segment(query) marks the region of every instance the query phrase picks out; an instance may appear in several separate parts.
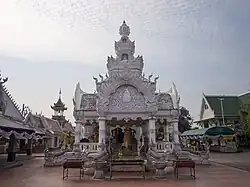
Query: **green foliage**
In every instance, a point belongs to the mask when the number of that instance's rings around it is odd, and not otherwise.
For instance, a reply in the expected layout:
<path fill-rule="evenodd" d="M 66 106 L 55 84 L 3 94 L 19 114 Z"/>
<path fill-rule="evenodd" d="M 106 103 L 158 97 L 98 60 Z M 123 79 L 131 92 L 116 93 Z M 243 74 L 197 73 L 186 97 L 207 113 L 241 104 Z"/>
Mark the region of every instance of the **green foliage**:
<path fill-rule="evenodd" d="M 179 118 L 178 127 L 180 132 L 183 133 L 183 132 L 191 129 L 191 123 L 192 119 L 189 112 L 186 108 L 182 107 L 180 109 L 180 114 Z"/>
<path fill-rule="evenodd" d="M 60 140 L 61 144 L 60 145 L 61 148 L 65 149 L 69 149 L 73 148 L 74 140 L 74 136 L 71 136 L 73 135 L 69 132 L 70 133 L 65 133 L 61 135 Z"/>
<path fill-rule="evenodd" d="M 245 128 L 245 134 L 249 136 L 250 134 L 250 105 L 248 104 L 244 104 L 240 106 L 239 114 L 240 114 L 241 123 L 243 123 Z"/>
<path fill-rule="evenodd" d="M 247 119 L 246 117 L 245 124 L 245 133 L 248 135 L 250 135 L 250 110 L 248 110 Z"/>

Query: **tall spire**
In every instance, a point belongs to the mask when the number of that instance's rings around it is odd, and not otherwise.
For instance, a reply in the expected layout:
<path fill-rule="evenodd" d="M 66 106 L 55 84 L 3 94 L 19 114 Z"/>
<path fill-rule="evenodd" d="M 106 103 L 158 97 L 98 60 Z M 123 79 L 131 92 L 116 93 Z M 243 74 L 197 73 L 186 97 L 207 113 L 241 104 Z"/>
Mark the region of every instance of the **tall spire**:
<path fill-rule="evenodd" d="M 134 73 L 131 73 L 135 76 L 140 76 L 142 72 L 143 68 L 144 65 L 142 56 L 137 55 L 139 56 L 135 57 L 134 55 L 135 51 L 135 41 L 131 41 L 129 38 L 130 32 L 130 27 L 125 23 L 127 22 L 123 21 L 119 29 L 119 33 L 121 37 L 119 41 L 115 41 L 115 45 L 114 45 L 116 57 L 115 58 L 111 56 L 106 60 L 108 61 L 107 66 L 108 72 L 110 77 L 118 75 L 116 74 L 118 73 L 119 75 L 121 71 L 124 72 L 124 70 Z"/>
<path fill-rule="evenodd" d="M 51 107 L 55 112 L 59 112 L 59 113 L 64 111 L 68 109 L 66 108 L 64 103 L 62 101 L 61 96 L 62 92 L 60 88 L 59 93 L 59 97 L 57 102 L 52 106 Z"/>
<path fill-rule="evenodd" d="M 61 99 L 61 93 L 62 95 L 61 89 L 60 87 L 59 94 L 59 99 Z"/>

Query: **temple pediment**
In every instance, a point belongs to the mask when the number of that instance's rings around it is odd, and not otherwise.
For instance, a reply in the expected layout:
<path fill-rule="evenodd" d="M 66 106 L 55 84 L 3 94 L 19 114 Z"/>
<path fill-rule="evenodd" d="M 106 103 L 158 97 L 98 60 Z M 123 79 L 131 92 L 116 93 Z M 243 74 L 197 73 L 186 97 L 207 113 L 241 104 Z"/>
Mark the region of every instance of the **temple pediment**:
<path fill-rule="evenodd" d="M 116 92 L 110 95 L 108 108 L 108 112 L 114 112 L 118 113 L 123 112 L 129 112 L 127 113 L 134 112 L 146 112 L 147 110 L 147 106 L 145 103 L 145 99 L 143 94 L 138 92 L 138 91 L 135 87 L 128 85 L 124 85 L 118 88 L 117 88 Z"/>

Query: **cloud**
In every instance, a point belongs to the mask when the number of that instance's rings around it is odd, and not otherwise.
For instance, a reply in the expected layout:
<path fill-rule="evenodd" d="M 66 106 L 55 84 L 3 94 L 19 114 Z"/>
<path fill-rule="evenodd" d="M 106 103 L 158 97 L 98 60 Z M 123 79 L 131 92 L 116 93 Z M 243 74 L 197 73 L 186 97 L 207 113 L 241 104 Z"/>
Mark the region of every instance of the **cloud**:
<path fill-rule="evenodd" d="M 249 23 L 250 15 L 248 10 L 249 4 L 248 0 L 235 1 L 231 0 L 146 0 L 142 1 L 136 0 L 11 0 L 1 2 L 0 11 L 0 54 L 2 71 L 11 78 L 8 84 L 20 101 L 27 103 L 40 113 L 40 109 L 49 115 L 51 111 L 48 106 L 55 101 L 59 88 L 62 87 L 66 104 L 69 108 L 73 105 L 71 100 L 75 85 L 79 81 L 85 91 L 94 91 L 92 76 L 106 71 L 106 59 L 108 55 L 114 55 L 114 41 L 119 39 L 118 30 L 122 21 L 126 20 L 131 29 L 131 39 L 136 41 L 136 54 L 143 55 L 146 73 L 154 73 L 160 76 L 158 88 L 162 91 L 168 90 L 170 83 L 174 80 L 180 92 L 182 104 L 191 110 L 194 115 L 199 112 L 201 93 L 227 93 L 233 94 L 243 92 L 247 89 L 249 77 L 249 58 L 250 38 L 248 37 L 250 30 Z M 22 82 L 30 86 L 32 91 L 22 89 Z M 67 115 L 72 117 L 72 111 L 68 110 Z M 47 94 L 42 94 L 45 89 Z"/>
<path fill-rule="evenodd" d="M 106 40 L 107 36 L 102 29 L 96 30 L 87 30 L 85 27 L 78 31 L 72 30 L 68 27 L 42 14 L 40 14 L 33 8 L 21 2 L 19 3 L 5 1 L 5 5 L 0 7 L 1 16 L 0 17 L 0 25 L 1 29 L 0 36 L 0 52 L 9 56 L 14 56 L 30 60 L 35 62 L 46 61 L 76 61 L 88 64 L 95 63 L 98 55 L 104 56 L 101 50 L 96 48 L 97 44 L 102 42 L 107 43 Z M 103 52 L 108 48 L 104 48 Z"/>
<path fill-rule="evenodd" d="M 66 61 L 70 62 L 75 61 L 86 64 L 101 63 L 106 56 L 114 53 L 112 41 L 117 38 L 118 28 L 123 19 L 128 20 L 133 32 L 132 36 L 138 41 L 142 41 L 140 46 L 148 46 L 144 47 L 138 48 L 138 52 L 154 55 L 149 45 L 157 45 L 162 49 L 167 45 L 160 41 L 167 36 L 177 38 L 183 29 L 177 29 L 184 18 L 186 22 L 190 22 L 184 17 L 195 13 L 201 8 L 207 4 L 207 1 L 197 2 L 199 1 L 174 1 L 172 0 L 167 2 L 162 0 L 154 1 L 135 1 L 129 0 L 125 1 L 103 0 L 50 0 L 52 1 L 44 0 L 22 0 L 14 1 L 4 1 L 4 5 L 0 7 L 1 14 L 0 19 L 1 34 L 0 35 L 0 49 L 1 53 L 26 59 L 33 61 Z M 164 54 L 165 52 L 158 50 L 153 50 L 156 55 Z M 145 41 L 148 45 L 144 45 L 144 40 L 146 36 L 149 39 Z M 184 30 L 188 30 L 191 26 L 184 28 Z"/>

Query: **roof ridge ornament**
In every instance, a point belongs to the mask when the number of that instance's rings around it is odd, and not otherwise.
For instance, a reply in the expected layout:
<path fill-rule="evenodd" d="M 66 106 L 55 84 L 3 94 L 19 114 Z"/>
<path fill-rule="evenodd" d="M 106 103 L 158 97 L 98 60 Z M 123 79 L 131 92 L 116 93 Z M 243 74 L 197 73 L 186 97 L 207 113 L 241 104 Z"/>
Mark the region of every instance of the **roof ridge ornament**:
<path fill-rule="evenodd" d="M 130 34 L 130 27 L 127 25 L 125 19 L 120 27 L 119 32 L 119 34 L 122 36 L 126 36 L 127 38 Z"/>

